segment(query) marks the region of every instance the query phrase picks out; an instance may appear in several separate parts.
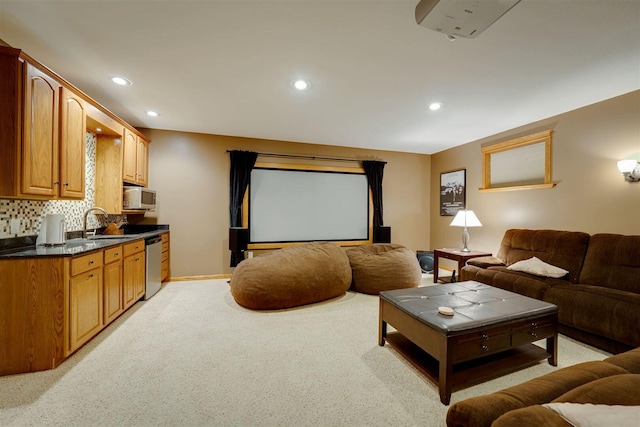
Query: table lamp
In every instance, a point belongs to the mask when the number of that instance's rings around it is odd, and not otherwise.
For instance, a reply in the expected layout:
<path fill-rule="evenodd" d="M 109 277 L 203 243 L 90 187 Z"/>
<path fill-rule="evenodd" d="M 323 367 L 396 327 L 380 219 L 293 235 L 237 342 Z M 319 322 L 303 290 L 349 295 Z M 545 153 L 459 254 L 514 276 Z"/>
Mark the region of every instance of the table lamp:
<path fill-rule="evenodd" d="M 467 246 L 470 240 L 469 234 L 466 227 L 481 227 L 482 225 L 478 218 L 472 210 L 465 210 L 467 209 L 458 211 L 456 215 L 450 225 L 451 226 L 464 227 L 462 236 L 462 240 L 464 247 L 462 250 L 464 252 L 468 252 L 470 251 Z"/>

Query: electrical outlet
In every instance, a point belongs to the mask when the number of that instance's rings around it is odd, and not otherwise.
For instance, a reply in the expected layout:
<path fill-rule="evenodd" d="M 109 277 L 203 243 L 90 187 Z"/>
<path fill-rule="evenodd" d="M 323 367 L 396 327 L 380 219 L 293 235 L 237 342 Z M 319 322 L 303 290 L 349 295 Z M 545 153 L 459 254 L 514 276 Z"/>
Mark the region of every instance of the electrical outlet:
<path fill-rule="evenodd" d="M 20 230 L 20 220 L 18 219 L 11 219 L 10 222 L 10 233 L 14 235 L 15 235 L 19 234 Z"/>

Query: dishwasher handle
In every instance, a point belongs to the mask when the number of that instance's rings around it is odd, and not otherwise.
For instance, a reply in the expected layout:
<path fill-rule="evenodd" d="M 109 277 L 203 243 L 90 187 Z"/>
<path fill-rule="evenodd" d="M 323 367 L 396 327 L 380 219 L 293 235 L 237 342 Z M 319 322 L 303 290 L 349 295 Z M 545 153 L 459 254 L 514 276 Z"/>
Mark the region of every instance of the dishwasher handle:
<path fill-rule="evenodd" d="M 145 245 L 147 246 L 161 242 L 162 240 L 161 236 L 154 236 L 145 239 Z"/>

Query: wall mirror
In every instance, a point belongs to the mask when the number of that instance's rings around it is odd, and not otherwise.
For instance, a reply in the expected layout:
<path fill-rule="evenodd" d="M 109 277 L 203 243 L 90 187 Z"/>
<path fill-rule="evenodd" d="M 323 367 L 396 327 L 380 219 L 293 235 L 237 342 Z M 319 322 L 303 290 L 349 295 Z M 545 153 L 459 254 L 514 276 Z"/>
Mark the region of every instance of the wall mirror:
<path fill-rule="evenodd" d="M 555 186 L 551 179 L 551 137 L 552 131 L 548 130 L 531 135 L 496 144 L 481 148 L 483 173 L 481 191 L 503 191 L 528 189 L 551 188 Z"/>

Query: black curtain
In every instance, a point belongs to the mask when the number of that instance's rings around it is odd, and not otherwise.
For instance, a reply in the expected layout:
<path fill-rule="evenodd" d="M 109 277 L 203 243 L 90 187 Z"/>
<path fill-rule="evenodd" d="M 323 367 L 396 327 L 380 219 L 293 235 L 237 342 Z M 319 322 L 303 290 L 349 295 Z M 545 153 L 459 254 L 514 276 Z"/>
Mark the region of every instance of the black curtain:
<path fill-rule="evenodd" d="M 383 204 L 382 189 L 383 173 L 386 162 L 369 160 L 363 160 L 362 163 L 367 179 L 370 188 L 372 192 L 372 198 L 374 210 L 373 218 L 374 236 L 377 230 L 384 225 L 383 218 Z"/>
<path fill-rule="evenodd" d="M 233 150 L 230 153 L 230 196 L 229 201 L 230 223 L 230 227 L 242 227 L 242 202 L 250 179 L 250 175 L 258 156 L 256 152 Z M 230 266 L 235 267 L 241 260 L 242 253 L 232 252 Z"/>

